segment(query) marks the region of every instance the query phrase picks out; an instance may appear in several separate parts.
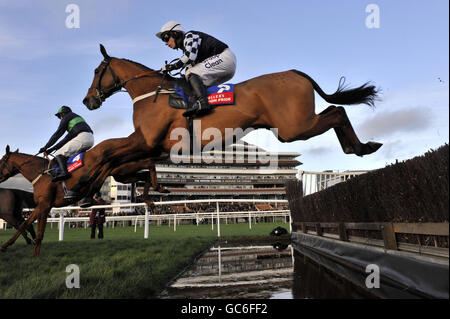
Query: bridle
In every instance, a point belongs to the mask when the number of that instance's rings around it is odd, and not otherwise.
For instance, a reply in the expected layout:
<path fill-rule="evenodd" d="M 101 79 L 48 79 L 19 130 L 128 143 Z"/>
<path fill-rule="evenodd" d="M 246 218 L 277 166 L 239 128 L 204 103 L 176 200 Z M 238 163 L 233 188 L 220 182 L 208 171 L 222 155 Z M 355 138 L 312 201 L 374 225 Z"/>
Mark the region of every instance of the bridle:
<path fill-rule="evenodd" d="M 122 87 L 120 84 L 120 80 L 119 79 L 112 68 L 110 66 L 111 59 L 106 59 L 102 61 L 103 68 L 101 69 L 97 84 L 95 90 L 96 88 L 96 97 L 103 101 L 110 96 L 115 93 L 119 91 Z M 102 79 L 108 69 L 108 67 L 113 78 L 114 82 L 112 86 L 104 90 L 102 89 L 101 84 Z"/>
<path fill-rule="evenodd" d="M 143 77 L 152 76 L 158 74 L 161 70 L 156 70 L 142 73 L 134 76 L 126 80 L 121 82 L 117 75 L 115 73 L 113 69 L 110 65 L 112 58 L 105 58 L 101 63 L 103 66 L 100 72 L 96 87 L 95 86 L 96 93 L 95 97 L 101 100 L 102 102 L 112 95 L 118 92 L 123 88 L 125 84 L 132 80 L 134 80 Z M 114 82 L 113 85 L 106 89 L 102 89 L 101 84 L 102 79 L 108 69 L 112 76 Z"/>
<path fill-rule="evenodd" d="M 4 158 L 0 166 L 0 173 L 3 178 L 3 181 L 8 179 L 8 178 L 12 176 L 12 173 L 9 168 L 7 168 L 6 166 L 10 157 L 11 153 L 9 151 L 5 156 L 7 157 L 5 158 Z M 6 168 L 7 172 L 7 174 L 6 175 L 2 174 L 2 171 Z M 0 181 L 2 181 L 2 178 L 0 178 Z"/>
<path fill-rule="evenodd" d="M 14 176 L 15 171 L 14 170 L 14 169 L 20 172 L 21 167 L 31 162 L 36 155 L 35 155 L 29 160 L 22 163 L 17 167 L 13 167 L 13 170 L 7 167 L 8 162 L 10 157 L 13 152 L 9 152 L 7 153 L 6 153 L 5 157 L 2 162 L 0 166 L 0 182 L 2 182 L 8 179 L 12 176 Z M 5 168 L 7 170 L 7 174 L 2 174 L 2 172 Z"/>

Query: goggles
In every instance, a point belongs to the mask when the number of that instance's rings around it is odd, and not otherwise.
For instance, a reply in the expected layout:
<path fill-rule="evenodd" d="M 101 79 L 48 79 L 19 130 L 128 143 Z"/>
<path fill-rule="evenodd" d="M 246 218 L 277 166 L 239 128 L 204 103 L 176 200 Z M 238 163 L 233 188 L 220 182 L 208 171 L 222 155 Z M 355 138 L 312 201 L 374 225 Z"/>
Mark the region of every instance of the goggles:
<path fill-rule="evenodd" d="M 164 43 L 168 42 L 171 36 L 171 32 L 163 32 L 165 33 L 161 34 L 161 38 Z"/>

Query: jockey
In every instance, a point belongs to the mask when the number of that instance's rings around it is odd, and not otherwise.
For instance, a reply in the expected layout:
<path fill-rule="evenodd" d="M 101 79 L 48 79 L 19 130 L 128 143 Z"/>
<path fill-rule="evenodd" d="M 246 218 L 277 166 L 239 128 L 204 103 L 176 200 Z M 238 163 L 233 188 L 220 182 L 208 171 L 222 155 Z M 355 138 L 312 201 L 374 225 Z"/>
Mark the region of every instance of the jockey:
<path fill-rule="evenodd" d="M 234 75 L 236 68 L 236 57 L 226 44 L 207 34 L 197 31 L 190 31 L 185 33 L 181 25 L 174 21 L 168 21 L 156 35 L 159 38 L 168 46 L 173 49 L 181 49 L 184 54 L 176 63 L 163 66 L 162 71 L 170 71 L 186 67 L 187 69 L 185 75 L 187 81 L 191 86 L 197 102 L 182 115 L 188 117 L 194 115 L 200 116 L 209 113 L 211 110 L 206 93 L 206 86 L 211 86 L 223 83 L 231 79 Z"/>
<path fill-rule="evenodd" d="M 51 137 L 45 146 L 40 149 L 38 153 L 50 153 L 56 150 L 54 160 L 60 168 L 60 173 L 52 180 L 55 181 L 64 180 L 71 176 L 67 169 L 66 164 L 67 158 L 90 149 L 94 144 L 94 139 L 92 130 L 82 117 L 72 112 L 72 110 L 67 106 L 62 106 L 55 115 L 61 120 L 60 124 L 56 132 Z M 66 130 L 68 133 L 59 143 L 52 147 L 51 146 L 63 135 Z"/>

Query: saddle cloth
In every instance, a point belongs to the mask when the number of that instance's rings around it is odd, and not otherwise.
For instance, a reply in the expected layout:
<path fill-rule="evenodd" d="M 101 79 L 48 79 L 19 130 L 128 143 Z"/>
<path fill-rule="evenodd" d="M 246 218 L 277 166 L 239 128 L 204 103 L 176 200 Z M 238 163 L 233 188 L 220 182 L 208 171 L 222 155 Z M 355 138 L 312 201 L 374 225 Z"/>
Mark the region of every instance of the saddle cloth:
<path fill-rule="evenodd" d="M 234 84 L 221 84 L 217 86 L 206 87 L 206 90 L 208 97 L 209 102 L 211 106 L 232 105 L 234 104 Z M 182 84 L 175 84 L 175 92 L 169 95 L 169 105 L 172 107 L 182 109 L 186 109 L 191 106 L 192 102 L 196 102 L 189 99 L 191 94 L 189 88 Z"/>
<path fill-rule="evenodd" d="M 84 166 L 84 156 L 85 152 L 83 152 L 70 157 L 67 161 L 67 168 L 68 172 L 72 172 Z M 55 173 L 59 173 L 60 169 L 59 167 L 56 167 Z"/>

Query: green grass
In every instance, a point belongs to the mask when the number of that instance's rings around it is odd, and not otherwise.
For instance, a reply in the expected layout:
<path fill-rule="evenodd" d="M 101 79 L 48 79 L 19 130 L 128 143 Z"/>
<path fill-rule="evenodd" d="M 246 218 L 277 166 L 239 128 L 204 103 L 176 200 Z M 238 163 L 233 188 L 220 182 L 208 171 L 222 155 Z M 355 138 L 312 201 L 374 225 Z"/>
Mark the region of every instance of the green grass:
<path fill-rule="evenodd" d="M 170 226 L 150 226 L 149 239 L 144 239 L 144 227 L 138 227 L 135 233 L 133 227 L 104 228 L 105 238 L 102 240 L 90 240 L 90 228 L 65 228 L 64 241 L 58 241 L 58 231 L 55 223 L 54 228 L 47 227 L 39 258 L 32 257 L 32 246 L 26 245 L 23 238 L 19 238 L 13 246 L 9 247 L 7 253 L 0 253 L 0 298 L 151 298 L 156 296 L 168 282 L 193 261 L 196 256 L 210 246 L 217 239 L 217 228 L 211 229 L 211 225 L 178 225 L 176 231 Z M 279 225 L 288 229 L 288 224 L 280 222 L 252 224 L 252 230 L 247 223 L 235 224 L 221 224 L 221 239 L 236 237 L 257 237 L 268 236 L 271 230 Z M 66 267 L 71 264 L 77 265 L 80 270 L 80 288 L 68 289 L 65 284 L 67 275 Z M 13 230 L 0 230 L 0 243 L 4 242 L 13 234 Z"/>

